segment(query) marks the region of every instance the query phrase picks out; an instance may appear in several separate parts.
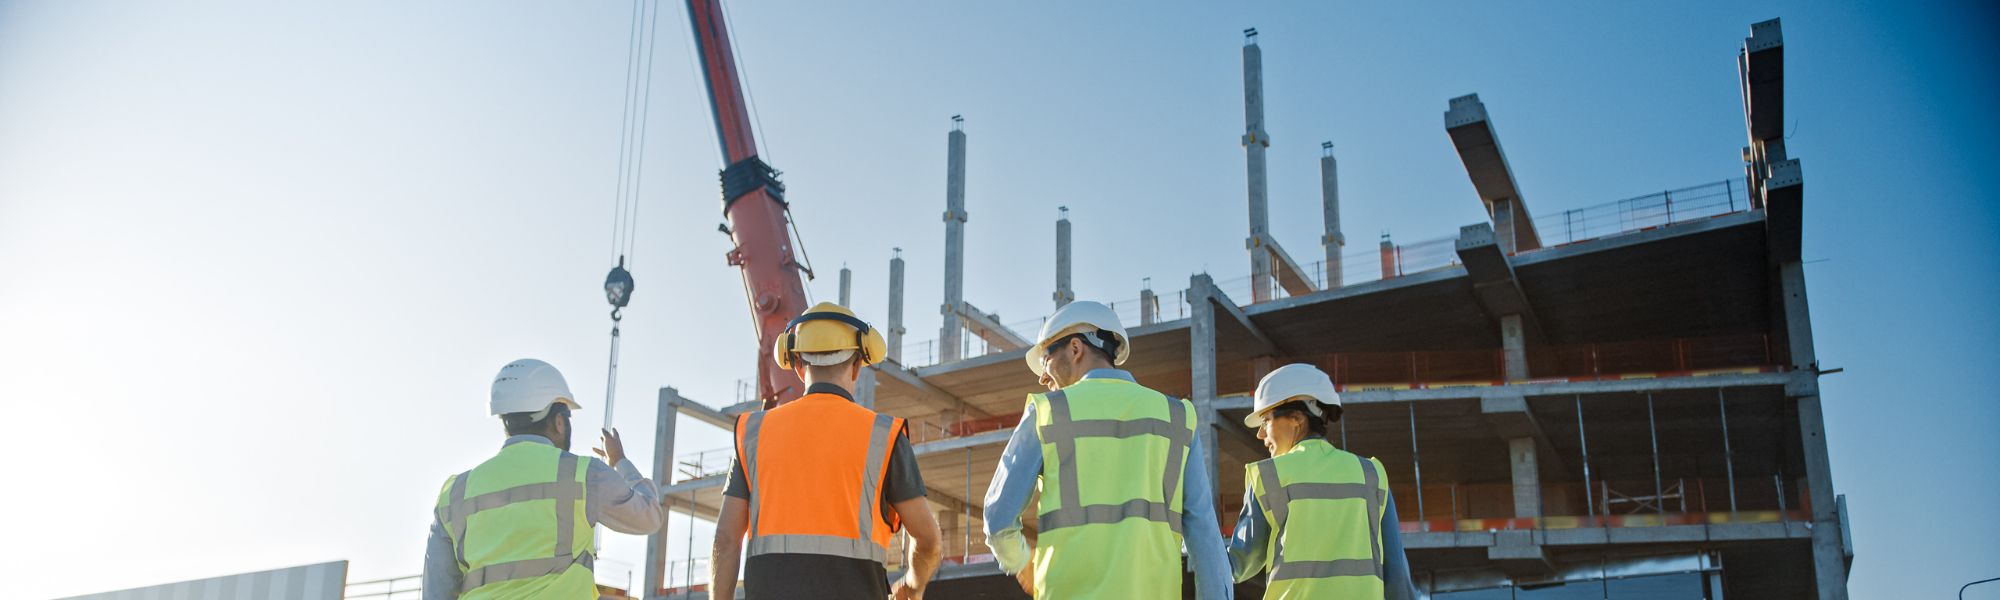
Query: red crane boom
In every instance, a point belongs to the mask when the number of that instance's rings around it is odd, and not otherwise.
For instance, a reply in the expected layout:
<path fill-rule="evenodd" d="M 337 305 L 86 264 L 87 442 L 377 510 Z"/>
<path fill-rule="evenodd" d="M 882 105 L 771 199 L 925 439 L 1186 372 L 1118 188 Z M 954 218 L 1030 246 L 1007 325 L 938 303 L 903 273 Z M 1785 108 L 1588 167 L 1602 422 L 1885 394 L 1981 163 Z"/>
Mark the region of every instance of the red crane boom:
<path fill-rule="evenodd" d="M 767 409 L 802 395 L 802 384 L 792 372 L 776 368 L 771 358 L 773 343 L 790 319 L 809 308 L 803 280 L 811 272 L 796 259 L 788 225 L 789 211 L 776 170 L 759 158 L 742 87 L 719 0 L 687 0 L 687 6 L 722 155 L 727 164 L 721 172 L 723 212 L 727 222 L 725 229 L 735 247 L 726 254 L 729 265 L 739 267 L 758 337 L 757 374 L 759 394 Z"/>

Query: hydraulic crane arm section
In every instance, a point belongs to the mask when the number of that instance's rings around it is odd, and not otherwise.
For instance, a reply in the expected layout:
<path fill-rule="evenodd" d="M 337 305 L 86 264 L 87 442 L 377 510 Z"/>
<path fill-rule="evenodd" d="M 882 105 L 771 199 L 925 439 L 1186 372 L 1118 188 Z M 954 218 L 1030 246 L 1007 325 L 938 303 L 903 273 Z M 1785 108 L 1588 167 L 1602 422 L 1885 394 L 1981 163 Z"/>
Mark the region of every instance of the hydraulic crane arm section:
<path fill-rule="evenodd" d="M 760 397 L 768 408 L 795 398 L 802 394 L 802 385 L 793 373 L 777 368 L 771 359 L 772 345 L 790 319 L 808 308 L 803 278 L 806 272 L 796 259 L 787 227 L 789 209 L 783 198 L 784 188 L 774 169 L 759 158 L 741 84 L 719 0 L 687 0 L 687 6 L 717 134 L 726 165 L 721 174 L 723 210 L 733 248 L 726 256 L 730 265 L 739 267 L 758 337 L 756 367 Z"/>

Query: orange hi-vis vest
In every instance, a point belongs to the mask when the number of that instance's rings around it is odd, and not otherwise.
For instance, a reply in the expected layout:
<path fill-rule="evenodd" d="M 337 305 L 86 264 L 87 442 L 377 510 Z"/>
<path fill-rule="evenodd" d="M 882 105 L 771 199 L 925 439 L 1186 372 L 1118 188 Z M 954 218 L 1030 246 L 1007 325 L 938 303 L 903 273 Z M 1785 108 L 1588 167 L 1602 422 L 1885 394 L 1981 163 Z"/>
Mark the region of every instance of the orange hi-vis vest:
<path fill-rule="evenodd" d="M 890 539 L 900 528 L 900 519 L 893 513 L 882 515 L 880 498 L 895 440 L 905 433 L 905 420 L 876 413 L 836 394 L 812 393 L 774 409 L 739 415 L 736 430 L 736 446 L 750 491 L 747 557 L 776 553 L 829 555 L 887 563 Z"/>

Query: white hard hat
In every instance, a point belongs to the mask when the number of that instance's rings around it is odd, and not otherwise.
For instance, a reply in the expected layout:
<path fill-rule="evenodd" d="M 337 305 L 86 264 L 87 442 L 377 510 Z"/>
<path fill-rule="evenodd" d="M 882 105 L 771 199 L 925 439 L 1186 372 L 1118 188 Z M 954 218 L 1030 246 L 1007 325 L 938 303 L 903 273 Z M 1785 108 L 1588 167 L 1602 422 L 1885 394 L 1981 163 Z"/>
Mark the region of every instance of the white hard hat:
<path fill-rule="evenodd" d="M 552 365 L 538 359 L 519 359 L 509 363 L 501 369 L 492 382 L 489 409 L 493 416 L 514 413 L 542 413 L 557 403 L 567 404 L 572 411 L 582 408 L 574 399 L 562 374 Z"/>
<path fill-rule="evenodd" d="M 1275 407 L 1295 399 L 1303 397 L 1312 401 L 1304 403 L 1307 409 L 1312 415 L 1324 417 L 1320 404 L 1341 407 L 1341 400 L 1330 377 L 1320 369 L 1308 364 L 1296 363 L 1282 366 L 1267 374 L 1259 383 L 1255 392 L 1253 410 L 1244 420 L 1244 424 L 1251 428 L 1259 427 Z"/>
<path fill-rule="evenodd" d="M 1039 377 L 1043 375 L 1042 359 L 1046 352 L 1046 346 L 1058 339 L 1077 333 L 1094 333 L 1101 330 L 1108 332 L 1118 342 L 1112 364 L 1120 365 L 1129 357 L 1130 349 L 1126 333 L 1114 311 L 1106 305 L 1091 301 L 1076 301 L 1065 305 L 1049 317 L 1044 324 L 1034 344 L 1028 349 L 1025 359 L 1031 370 Z M 1088 338 L 1089 344 L 1098 345 L 1098 340 Z"/>

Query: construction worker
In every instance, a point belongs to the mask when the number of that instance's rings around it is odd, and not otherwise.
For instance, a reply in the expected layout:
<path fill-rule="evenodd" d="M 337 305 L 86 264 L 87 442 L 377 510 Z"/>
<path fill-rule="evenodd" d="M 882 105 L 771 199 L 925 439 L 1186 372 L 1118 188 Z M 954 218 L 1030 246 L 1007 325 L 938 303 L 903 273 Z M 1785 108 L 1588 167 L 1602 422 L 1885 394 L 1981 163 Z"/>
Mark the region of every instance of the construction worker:
<path fill-rule="evenodd" d="M 1290 364 L 1267 373 L 1255 390 L 1253 410 L 1243 423 L 1254 429 L 1273 458 L 1246 465 L 1244 502 L 1229 547 L 1229 558 L 1236 581 L 1245 581 L 1268 570 L 1265 599 L 1346 598 L 1417 599 L 1410 577 L 1386 473 L 1380 461 L 1339 450 L 1325 440 L 1328 424 L 1341 418 L 1342 404 L 1329 375 L 1308 364 Z"/>
<path fill-rule="evenodd" d="M 422 587 L 424 600 L 554 599 L 579 600 L 599 598 L 593 574 L 596 523 L 624 533 L 647 534 L 660 530 L 664 517 L 656 488 L 626 457 L 617 431 L 602 430 L 601 462 L 568 453 L 572 436 L 571 412 L 580 409 L 562 376 L 551 364 L 524 358 L 505 365 L 492 380 L 488 412 L 499 417 L 508 436 L 496 456 L 447 480 L 440 492 L 426 550 Z"/>
<path fill-rule="evenodd" d="M 733 598 L 740 566 L 747 599 L 761 600 L 808 598 L 834 600 L 919 599 L 942 558 L 941 534 L 926 498 L 926 490 L 902 419 L 878 414 L 853 402 L 852 388 L 862 369 L 887 356 L 882 335 L 839 304 L 822 302 L 791 321 L 772 349 L 777 366 L 792 370 L 807 386 L 804 396 L 772 409 L 740 415 L 736 424 L 736 462 L 726 487 L 713 545 L 711 598 Z M 899 528 L 907 528 L 911 541 L 905 572 L 891 587 L 885 569 L 891 538 Z M 742 564 L 746 533 L 748 537 L 747 567 Z"/>
<path fill-rule="evenodd" d="M 1115 368 L 1130 356 L 1128 339 L 1114 311 L 1099 302 L 1079 301 L 1067 304 L 1048 319 L 1026 357 L 1030 370 L 1053 391 L 1029 395 L 1022 419 L 1002 455 L 986 495 L 985 532 L 998 565 L 1035 598 L 1084 599 L 1182 598 L 1182 549 L 1184 544 L 1195 566 L 1196 597 L 1205 600 L 1232 599 L 1226 556 L 1215 514 L 1206 453 L 1196 434 L 1198 421 L 1191 404 L 1138 384 L 1128 372 Z M 1030 548 L 1019 516 L 1032 493 L 1040 489 L 1036 540 Z"/>

